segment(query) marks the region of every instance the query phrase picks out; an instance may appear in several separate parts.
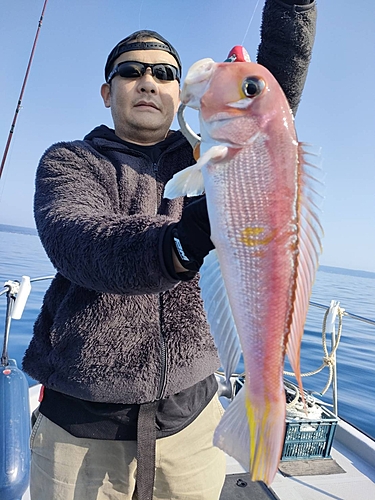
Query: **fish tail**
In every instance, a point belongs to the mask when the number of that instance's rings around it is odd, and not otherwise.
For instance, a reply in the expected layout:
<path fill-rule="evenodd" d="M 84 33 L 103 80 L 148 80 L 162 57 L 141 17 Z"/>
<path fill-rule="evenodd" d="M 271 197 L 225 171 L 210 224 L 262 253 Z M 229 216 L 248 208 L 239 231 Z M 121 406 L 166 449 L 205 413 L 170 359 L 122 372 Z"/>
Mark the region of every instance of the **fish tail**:
<path fill-rule="evenodd" d="M 237 460 L 244 469 L 251 472 L 252 481 L 262 481 L 268 485 L 272 483 L 277 471 L 281 455 L 285 432 L 285 398 L 280 397 L 278 401 L 270 401 L 258 407 L 252 405 L 247 395 L 246 382 L 245 386 L 241 389 L 229 406 L 214 433 L 214 445 L 218 447 Z"/>
<path fill-rule="evenodd" d="M 226 410 L 214 433 L 213 444 L 221 449 L 226 453 L 236 459 L 245 470 L 249 471 L 250 455 L 250 435 L 245 403 L 246 395 L 244 386 L 237 394 Z"/>
<path fill-rule="evenodd" d="M 252 481 L 262 481 L 268 485 L 272 483 L 277 471 L 281 455 L 285 432 L 285 399 L 281 397 L 276 401 L 267 401 L 264 406 L 253 406 L 248 398 L 246 401 L 246 408 L 250 431 L 250 465 Z"/>

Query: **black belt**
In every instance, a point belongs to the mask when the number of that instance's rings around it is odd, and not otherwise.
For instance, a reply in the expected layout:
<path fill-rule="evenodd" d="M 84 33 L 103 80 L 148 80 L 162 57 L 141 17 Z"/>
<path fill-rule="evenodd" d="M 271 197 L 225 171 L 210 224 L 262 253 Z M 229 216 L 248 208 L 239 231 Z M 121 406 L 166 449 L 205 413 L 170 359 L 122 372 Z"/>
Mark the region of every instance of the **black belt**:
<path fill-rule="evenodd" d="M 155 472 L 155 460 L 156 438 L 156 427 L 155 416 L 159 401 L 155 401 L 151 403 L 141 404 L 139 410 L 137 428 L 137 492 L 139 500 L 152 500 L 153 496 L 153 491 Z"/>

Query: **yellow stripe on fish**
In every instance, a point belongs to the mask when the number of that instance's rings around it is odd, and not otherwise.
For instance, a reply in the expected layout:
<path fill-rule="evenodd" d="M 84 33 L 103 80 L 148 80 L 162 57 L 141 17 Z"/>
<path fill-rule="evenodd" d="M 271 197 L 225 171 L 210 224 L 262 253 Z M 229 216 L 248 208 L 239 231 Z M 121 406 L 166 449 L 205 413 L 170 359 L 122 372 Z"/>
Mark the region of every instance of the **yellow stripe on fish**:
<path fill-rule="evenodd" d="M 239 241 L 243 243 L 247 246 L 254 246 L 265 245 L 269 244 L 272 240 L 274 236 L 274 231 L 269 235 L 262 238 L 258 237 L 264 233 L 265 233 L 265 228 L 259 227 L 247 227 L 241 231 L 241 236 Z"/>

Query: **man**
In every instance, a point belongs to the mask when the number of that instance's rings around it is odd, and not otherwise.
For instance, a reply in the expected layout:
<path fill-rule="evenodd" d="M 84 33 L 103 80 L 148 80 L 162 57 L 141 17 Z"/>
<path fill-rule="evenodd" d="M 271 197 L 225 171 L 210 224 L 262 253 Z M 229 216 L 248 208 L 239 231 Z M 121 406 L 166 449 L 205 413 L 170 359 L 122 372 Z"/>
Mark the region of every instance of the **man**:
<path fill-rule="evenodd" d="M 108 57 L 101 92 L 105 106 L 111 108 L 114 130 L 100 126 L 87 135 L 84 140 L 54 145 L 43 155 L 37 171 L 35 201 L 35 217 L 39 234 L 48 255 L 58 272 L 46 294 L 23 365 L 26 372 L 44 385 L 44 392 L 32 433 L 31 496 L 33 500 L 146 499 L 214 500 L 219 498 L 225 474 L 225 457 L 220 450 L 212 446 L 212 434 L 223 412 L 216 396 L 217 386 L 214 373 L 219 363 L 200 300 L 197 271 L 212 246 L 204 196 L 194 200 L 163 200 L 164 185 L 173 175 L 194 162 L 190 146 L 180 132 L 169 130 L 179 103 L 180 58 L 173 46 L 158 33 L 144 30 L 131 35 L 117 44 Z M 307 0 L 266 0 L 263 17 L 262 38 L 258 60 L 272 70 L 282 85 L 295 113 L 300 98 L 311 54 L 315 27 L 315 5 Z"/>

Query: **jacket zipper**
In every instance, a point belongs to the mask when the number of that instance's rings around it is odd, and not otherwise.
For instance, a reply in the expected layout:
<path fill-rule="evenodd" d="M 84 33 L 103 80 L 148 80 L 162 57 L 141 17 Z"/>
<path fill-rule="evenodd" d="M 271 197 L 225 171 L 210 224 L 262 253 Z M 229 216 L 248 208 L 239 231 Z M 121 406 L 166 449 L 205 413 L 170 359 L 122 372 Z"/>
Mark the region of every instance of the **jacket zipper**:
<path fill-rule="evenodd" d="M 163 294 L 159 293 L 159 317 L 160 339 L 160 354 L 161 368 L 158 391 L 157 390 L 156 400 L 160 400 L 164 393 L 166 385 L 167 379 L 167 349 L 165 340 L 163 334 L 162 330 L 163 314 L 163 308 L 162 295 Z M 155 174 L 155 180 L 157 180 L 157 175 L 159 167 L 160 162 L 162 158 L 168 151 L 164 151 L 160 156 L 157 162 L 152 162 L 152 167 Z M 147 155 L 137 151 L 137 155 L 145 157 L 148 159 Z M 111 148 L 103 147 L 103 149 L 110 149 L 112 150 L 116 148 Z M 158 211 L 158 206 L 156 206 L 155 215 Z"/>
<path fill-rule="evenodd" d="M 167 349 L 165 340 L 163 334 L 163 302 L 162 293 L 159 293 L 158 297 L 159 299 L 159 321 L 160 343 L 160 359 L 161 367 L 159 383 L 158 391 L 156 396 L 156 400 L 160 400 L 164 393 L 166 384 L 167 374 Z M 156 183 L 157 181 L 157 176 L 159 167 L 160 157 L 157 162 L 152 162 L 152 167 L 154 172 L 155 178 Z M 157 201 L 155 213 L 156 215 L 158 212 L 159 206 Z"/>
<path fill-rule="evenodd" d="M 162 329 L 163 311 L 162 295 L 160 292 L 159 297 L 159 316 L 160 338 L 161 360 L 161 370 L 159 384 L 159 388 L 157 393 L 156 400 L 160 400 L 164 394 L 167 378 L 167 350 L 166 343 L 164 338 Z"/>

